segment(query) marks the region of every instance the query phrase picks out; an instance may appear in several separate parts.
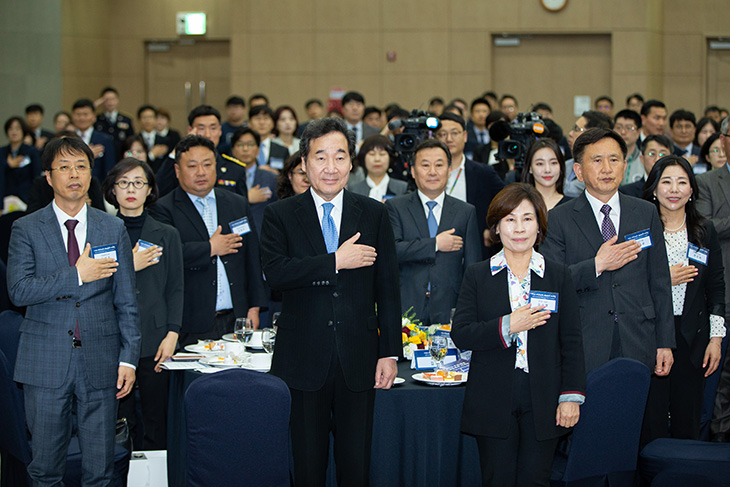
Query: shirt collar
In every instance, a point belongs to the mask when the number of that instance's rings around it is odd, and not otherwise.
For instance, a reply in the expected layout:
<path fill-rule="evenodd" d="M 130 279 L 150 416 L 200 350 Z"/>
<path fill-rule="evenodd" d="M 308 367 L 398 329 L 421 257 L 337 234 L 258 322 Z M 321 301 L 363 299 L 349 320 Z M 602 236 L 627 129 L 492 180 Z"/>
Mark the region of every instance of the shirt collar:
<path fill-rule="evenodd" d="M 541 254 L 533 249 L 530 260 L 529 269 L 541 278 L 544 278 L 545 264 L 545 259 Z M 490 258 L 490 266 L 491 274 L 494 275 L 498 273 L 505 268 L 508 267 L 505 254 L 503 248 L 499 252 Z"/>
<path fill-rule="evenodd" d="M 75 219 L 81 223 L 86 221 L 88 212 L 86 203 L 84 204 L 80 211 L 75 215 L 69 215 L 62 210 L 56 203 L 55 198 L 52 202 L 52 207 L 55 215 L 60 225 L 64 225 L 67 220 L 71 219 Z"/>
<path fill-rule="evenodd" d="M 337 208 L 341 209 L 343 205 L 344 190 L 341 190 L 333 199 L 329 201 L 331 203 Z M 320 208 L 326 201 L 320 196 L 310 187 L 310 193 L 314 201 L 316 208 Z"/>
<path fill-rule="evenodd" d="M 213 202 L 217 201 L 216 200 L 214 187 L 206 196 L 202 197 L 188 193 L 186 191 L 186 193 L 194 204 L 198 201 L 203 199 L 207 200 L 211 198 L 212 198 Z"/>
<path fill-rule="evenodd" d="M 390 178 L 386 173 L 380 183 L 376 185 L 372 179 L 368 175 L 366 178 L 366 182 L 370 188 L 385 188 L 387 191 L 387 187 L 389 183 Z"/>
<path fill-rule="evenodd" d="M 418 189 L 417 193 L 420 200 L 421 200 L 422 206 L 427 207 L 426 203 L 429 201 L 435 201 L 439 207 L 443 208 L 445 197 L 445 192 L 443 192 L 433 200 L 429 198 Z"/>
<path fill-rule="evenodd" d="M 88 139 L 90 140 L 90 138 L 93 132 L 93 125 L 84 131 L 82 131 L 77 129 L 77 132 L 81 138 L 85 140 Z"/>
<path fill-rule="evenodd" d="M 599 214 L 601 208 L 604 204 L 608 204 L 611 208 L 613 212 L 613 210 L 619 211 L 620 207 L 619 193 L 618 191 L 610 198 L 608 202 L 604 203 L 592 195 L 586 190 L 585 194 L 592 209 L 593 209 L 594 213 Z"/>

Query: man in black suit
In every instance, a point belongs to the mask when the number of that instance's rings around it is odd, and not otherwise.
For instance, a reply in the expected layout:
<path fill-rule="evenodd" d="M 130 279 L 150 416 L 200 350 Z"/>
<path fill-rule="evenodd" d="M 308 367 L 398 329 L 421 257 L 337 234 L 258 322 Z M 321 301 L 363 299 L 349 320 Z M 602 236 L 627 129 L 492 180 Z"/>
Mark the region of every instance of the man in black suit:
<path fill-rule="evenodd" d="M 645 170 L 645 175 L 640 179 L 632 183 L 623 185 L 619 187 L 619 191 L 624 194 L 638 198 L 643 198 L 643 188 L 646 182 L 646 178 L 656 162 L 663 157 L 671 154 L 672 141 L 664 135 L 649 135 L 644 141 L 639 158 Z"/>
<path fill-rule="evenodd" d="M 411 172 L 418 190 L 412 193 L 387 200 L 386 203 L 394 233 L 401 279 L 401 301 L 403 313 L 412 307 L 416 317 L 426 325 L 450 323 L 450 310 L 455 307 L 464 272 L 469 265 L 482 260 L 481 243 L 474 206 L 445 194 L 444 190 L 447 184 L 451 157 L 446 146 L 438 140 L 428 139 L 416 147 Z"/>
<path fill-rule="evenodd" d="M 131 118 L 118 112 L 119 98 L 118 91 L 112 87 L 107 87 L 102 90 L 100 98 L 95 103 L 95 107 L 101 105 L 104 112 L 98 115 L 95 125 L 95 129 L 100 132 L 110 135 L 114 141 L 117 153 L 116 154 L 117 159 L 121 159 L 121 148 L 125 139 L 133 135 L 134 131 Z"/>
<path fill-rule="evenodd" d="M 464 147 L 468 140 L 464 119 L 452 113 L 444 112 L 439 118 L 442 126 L 436 133 L 436 138 L 446 144 L 451 154 L 452 162 L 448 181 L 445 190 L 448 195 L 471 204 L 475 207 L 479 231 L 479 235 L 483 236 L 486 229 L 486 218 L 489 206 L 493 198 L 504 186 L 504 182 L 492 167 L 486 164 L 476 163 L 464 155 Z M 482 259 L 488 258 L 490 253 L 482 241 Z"/>
<path fill-rule="evenodd" d="M 469 159 L 474 160 L 474 155 L 478 153 L 484 146 L 488 146 L 491 141 L 486 122 L 487 118 L 491 112 L 489 102 L 484 98 L 477 98 L 471 102 L 470 111 L 470 119 L 467 123 L 467 141 L 464 150 L 465 156 Z"/>
<path fill-rule="evenodd" d="M 282 169 L 286 160 L 289 156 L 289 150 L 285 147 L 272 141 L 273 137 L 274 121 L 274 114 L 271 108 L 266 105 L 258 105 L 250 107 L 248 126 L 252 129 L 259 135 L 261 142 L 259 146 L 259 153 L 257 157 L 258 166 L 266 170 L 272 170 L 276 173 Z"/>
<path fill-rule="evenodd" d="M 26 107 L 25 112 L 25 120 L 28 127 L 33 133 L 35 137 L 35 147 L 40 151 L 42 151 L 47 141 L 54 136 L 53 132 L 43 129 L 41 125 L 43 120 L 44 110 L 43 106 L 39 104 L 31 104 Z"/>
<path fill-rule="evenodd" d="M 167 158 L 168 155 L 174 147 L 168 139 L 157 133 L 156 127 L 158 111 L 151 105 L 143 105 L 138 110 L 137 115 L 140 128 L 139 135 L 143 138 L 148 152 L 147 156 L 149 164 L 154 171 L 158 170 Z"/>
<path fill-rule="evenodd" d="M 366 124 L 364 124 L 363 119 L 365 107 L 365 101 L 363 96 L 357 92 L 352 91 L 345 94 L 342 100 L 342 114 L 347 124 L 347 126 L 355 135 L 357 144 L 369 136 L 379 133 L 377 129 Z"/>
<path fill-rule="evenodd" d="M 188 126 L 187 133 L 202 136 L 212 141 L 217 148 L 221 135 L 221 116 L 218 110 L 208 105 L 200 105 L 192 110 L 188 116 Z M 246 199 L 247 193 L 245 170 L 244 164 L 229 156 L 224 156 L 216 153 L 216 176 L 215 185 L 241 195 Z M 166 195 L 178 186 L 178 181 L 175 175 L 175 155 L 171 153 L 156 173 L 160 195 Z"/>
<path fill-rule="evenodd" d="M 181 347 L 200 339 L 215 339 L 233 331 L 235 317 L 249 317 L 258 328 L 259 308 L 267 303 L 260 265 L 258 238 L 250 218 L 249 206 L 246 199 L 234 193 L 215 188 L 216 174 L 215 144 L 208 138 L 198 135 L 188 135 L 179 142 L 175 149 L 175 171 L 180 186 L 159 200 L 150 210 L 150 214 L 159 221 L 173 226 L 178 230 L 183 246 L 184 280 L 185 287 L 183 317 L 180 339 Z"/>
<path fill-rule="evenodd" d="M 670 122 L 671 136 L 674 143 L 674 154 L 684 157 L 693 166 L 698 161 L 701 147 L 694 144 L 696 129 L 696 120 L 695 116 L 692 112 L 682 109 L 673 112 L 669 121 Z"/>
<path fill-rule="evenodd" d="M 672 350 L 675 346 L 675 339 L 670 276 L 662 225 L 655 207 L 651 203 L 617 193 L 625 170 L 626 143 L 612 130 L 595 128 L 587 130 L 578 137 L 573 147 L 575 160 L 574 169 L 579 180 L 585 183 L 586 189 L 582 195 L 549 211 L 547 235 L 539 250 L 546 258 L 564 263 L 570 267 L 580 303 L 586 371 L 592 370 L 613 358 L 628 357 L 642 362 L 659 377 L 668 375 L 673 362 Z M 635 239 L 638 232 L 645 232 L 642 243 Z"/>
<path fill-rule="evenodd" d="M 265 209 L 262 233 L 262 260 L 269 286 L 283 293 L 283 310 L 277 322 L 278 333 L 271 371 L 288 383 L 292 397 L 291 432 L 294 461 L 295 485 L 325 486 L 330 430 L 333 434 L 338 485 L 368 485 L 375 388 L 389 389 L 397 373 L 396 360 L 402 353 L 398 267 L 392 230 L 386 209 L 381 203 L 345 190 L 355 152 L 354 135 L 341 119 L 325 118 L 308 123 L 302 138 L 302 162 L 311 186 L 311 190 L 272 204 Z"/>
<path fill-rule="evenodd" d="M 74 103 L 72 111 L 72 122 L 76 130 L 76 132 L 91 149 L 95 158 L 93 170 L 93 175 L 99 181 L 103 181 L 107 173 L 117 163 L 117 157 L 116 150 L 113 138 L 109 135 L 94 129 L 94 125 L 97 119 L 94 104 L 90 99 L 79 99 Z"/>

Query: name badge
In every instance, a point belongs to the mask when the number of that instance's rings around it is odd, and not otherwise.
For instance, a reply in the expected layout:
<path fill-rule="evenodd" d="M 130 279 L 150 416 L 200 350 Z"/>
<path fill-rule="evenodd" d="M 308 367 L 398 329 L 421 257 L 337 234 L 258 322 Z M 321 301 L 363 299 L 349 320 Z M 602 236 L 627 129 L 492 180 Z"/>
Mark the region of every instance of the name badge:
<path fill-rule="evenodd" d="M 269 166 L 275 169 L 279 170 L 283 169 L 284 163 L 284 159 L 278 158 L 270 158 L 269 162 Z"/>
<path fill-rule="evenodd" d="M 111 245 L 106 245 L 94 247 L 91 248 L 90 252 L 91 258 L 96 259 L 100 259 L 111 258 L 117 261 L 117 244 L 109 244 Z"/>
<path fill-rule="evenodd" d="M 157 246 L 157 244 L 154 244 L 140 239 L 138 242 L 139 246 L 139 250 L 137 251 L 142 251 L 154 246 Z M 159 261 L 159 257 L 155 259 L 152 260 L 156 262 Z M 158 247 L 162 250 L 162 247 Z"/>
<path fill-rule="evenodd" d="M 231 229 L 232 233 L 242 235 L 246 234 L 250 232 L 250 227 L 248 217 L 244 217 L 240 219 L 232 222 L 229 225 Z"/>
<path fill-rule="evenodd" d="M 31 163 L 30 157 L 28 156 L 24 156 L 20 164 L 19 163 L 19 168 L 21 168 L 25 167 Z"/>
<path fill-rule="evenodd" d="M 653 243 L 650 231 L 651 230 L 647 229 L 625 236 L 626 241 L 633 240 L 639 242 L 642 250 L 653 246 Z"/>
<path fill-rule="evenodd" d="M 530 295 L 530 302 L 533 308 L 540 306 L 545 306 L 545 309 L 551 312 L 558 312 L 558 298 L 559 294 L 557 293 L 538 291 L 531 291 L 529 297 Z"/>
<path fill-rule="evenodd" d="M 690 260 L 706 265 L 708 264 L 709 249 L 705 248 L 700 248 L 694 244 L 690 243 L 689 242 L 688 247 L 687 256 Z"/>

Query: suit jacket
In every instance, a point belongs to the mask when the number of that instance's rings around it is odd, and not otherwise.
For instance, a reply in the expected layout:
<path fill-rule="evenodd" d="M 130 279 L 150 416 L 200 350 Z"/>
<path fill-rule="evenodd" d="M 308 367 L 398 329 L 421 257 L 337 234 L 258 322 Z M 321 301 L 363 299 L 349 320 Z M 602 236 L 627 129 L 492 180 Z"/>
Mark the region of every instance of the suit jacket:
<path fill-rule="evenodd" d="M 158 263 L 136 272 L 136 296 L 140 315 L 141 343 L 141 357 L 154 356 L 161 342 L 170 331 L 179 333 L 181 328 L 184 298 L 183 255 L 179 233 L 174 227 L 159 222 L 147 214 L 143 225 L 140 238 L 163 248 L 163 253 Z"/>
<path fill-rule="evenodd" d="M 701 147 L 696 144 L 693 143 L 692 146 L 690 155 L 699 157 L 700 153 Z M 674 144 L 673 149 L 673 153 L 674 155 L 683 156 L 685 155 L 685 149 L 681 148 Z"/>
<path fill-rule="evenodd" d="M 475 130 L 473 122 L 469 120 L 466 125 L 467 137 L 467 141 L 464 148 L 464 153 L 467 154 L 467 158 L 474 160 L 477 155 L 481 152 L 484 146 L 490 147 L 490 143 L 484 144 L 480 143 Z"/>
<path fill-rule="evenodd" d="M 580 304 L 587 372 L 609 361 L 615 319 L 618 320 L 622 356 L 638 360 L 654 371 L 657 348 L 675 348 L 670 276 L 663 234 L 663 228 L 656 209 L 651 203 L 620 194 L 620 221 L 618 231 L 618 242 L 624 242 L 627 235 L 649 228 L 654 245 L 639 252 L 637 259 L 614 271 L 605 271 L 596 278 L 595 255 L 604 241 L 585 193 L 578 197 L 549 211 L 548 232 L 539 250 L 546 258 L 564 263 L 570 267 Z"/>
<path fill-rule="evenodd" d="M 86 374 L 91 385 L 96 388 L 107 388 L 116 386 L 119 362 L 136 365 L 139 357 L 140 337 L 138 310 L 134 292 L 135 280 L 130 242 L 122 222 L 117 218 L 89 207 L 86 242 L 94 246 L 116 244 L 119 265 L 113 277 L 79 285 L 76 268 L 69 265 L 66 247 L 53 209 L 50 204 L 43 209 L 21 218 L 14 223 L 11 237 L 8 262 L 8 284 L 11 300 L 18 306 L 27 306 L 26 314 L 20 329 L 21 334 L 14 377 L 16 382 L 51 388 L 60 387 L 67 376 L 71 360 L 73 331 L 77 322 L 79 326 L 83 353 L 87 365 Z"/>
<path fill-rule="evenodd" d="M 25 166 L 16 168 L 11 168 L 7 162 L 8 155 L 11 153 L 9 145 L 0 147 L 0 163 L 3 169 L 0 173 L 0 207 L 4 197 L 10 195 L 15 195 L 22 199 L 26 204 L 29 201 L 30 191 L 34 178 L 41 173 L 41 161 L 39 151 L 34 147 L 22 143 L 18 151 L 18 155 L 28 159 Z"/>
<path fill-rule="evenodd" d="M 642 199 L 643 192 L 643 188 L 646 182 L 646 177 L 642 177 L 640 180 L 620 186 L 619 189 L 620 192 L 629 196 L 632 196 L 636 198 Z"/>
<path fill-rule="evenodd" d="M 149 211 L 156 220 L 173 226 L 178 230 L 183 248 L 184 284 L 185 289 L 182 328 L 182 333 L 204 333 L 212 327 L 216 309 L 217 283 L 217 259 L 210 256 L 209 236 L 202 218 L 187 193 L 178 187 L 171 193 L 160 199 Z M 243 235 L 243 245 L 238 251 L 221 257 L 224 265 L 229 283 L 235 317 L 245 317 L 250 307 L 266 306 L 268 299 L 264 290 L 260 262 L 258 237 L 252 226 L 251 231 Z M 231 234 L 230 223 L 243 217 L 251 217 L 247 201 L 239 196 L 219 188 L 215 188 L 218 223 L 222 228 L 222 234 Z"/>
<path fill-rule="evenodd" d="M 168 155 L 174 148 L 171 138 L 162 136 L 158 133 L 155 132 L 154 145 L 166 145 L 168 148 L 167 152 L 163 155 L 159 157 L 152 159 L 148 161 L 150 166 L 154 172 L 157 172 L 168 157 Z M 142 136 L 142 131 L 138 135 Z M 153 147 L 148 147 L 149 151 Z"/>
<path fill-rule="evenodd" d="M 276 192 L 277 182 L 277 177 L 271 172 L 257 168 L 254 175 L 253 186 L 268 187 L 271 191 L 272 195 L 270 199 L 264 202 L 251 204 L 251 213 L 256 231 L 260 236 L 264 214 L 264 209 L 270 204 L 279 200 Z"/>
<path fill-rule="evenodd" d="M 92 145 L 96 144 L 104 146 L 104 152 L 95 159 L 92 174 L 94 176 L 100 181 L 104 181 L 107 174 L 116 163 L 117 161 L 117 152 L 114 141 L 111 136 L 97 130 L 93 130 L 90 140 L 90 144 Z"/>
<path fill-rule="evenodd" d="M 490 253 L 488 249 L 483 245 L 483 233 L 486 228 L 486 218 L 489 206 L 495 195 L 504 188 L 505 184 L 494 169 L 487 164 L 475 162 L 469 159 L 465 159 L 465 166 L 466 184 L 467 194 L 467 202 L 471 204 L 475 207 L 479 234 L 482 244 L 482 257 L 487 258 Z"/>
<path fill-rule="evenodd" d="M 696 196 L 696 208 L 703 216 L 711 221 L 717 232 L 722 251 L 722 261 L 725 269 L 730 269 L 730 172 L 724 167 L 696 176 L 699 193 Z M 730 310 L 730 286 L 725 286 L 725 311 Z"/>
<path fill-rule="evenodd" d="M 408 188 L 408 183 L 391 177 L 390 176 L 386 192 L 386 196 L 399 196 L 405 194 Z M 369 196 L 370 187 L 365 180 L 363 180 L 349 188 L 348 188 L 351 192 L 365 196 Z"/>
<path fill-rule="evenodd" d="M 327 378 L 333 353 L 337 352 L 347 386 L 356 392 L 373 389 L 377 359 L 402 355 L 400 303 L 398 269 L 392 230 L 386 209 L 381 203 L 345 190 L 343 197 L 343 211 L 339 236 L 340 245 L 357 233 L 361 234 L 358 243 L 375 247 L 378 255 L 373 266 L 335 271 L 335 254 L 327 253 L 316 208 L 310 191 L 274 203 L 265 208 L 262 232 L 262 260 L 267 281 L 273 290 L 282 292 L 282 312 L 277 321 L 278 333 L 271 373 L 283 379 L 291 388 L 313 392 L 322 388 Z"/>
<path fill-rule="evenodd" d="M 469 265 L 481 260 L 481 241 L 479 237 L 474 206 L 449 196 L 445 196 L 437 234 L 455 227 L 455 234 L 463 238 L 463 248 L 455 252 L 436 252 L 435 238 L 430 238 L 426 214 L 417 191 L 409 194 L 388 200 L 386 204 L 394 234 L 401 281 L 401 304 L 403 314 L 412 306 L 417 318 L 432 324 L 450 323 L 450 309 L 455 308 L 464 272 Z M 426 296 L 430 282 L 430 297 L 428 304 L 429 316 L 425 315 Z"/>
<path fill-rule="evenodd" d="M 725 317 L 725 285 L 721 246 L 717 233 L 711 222 L 705 224 L 706 235 L 702 246 L 709 249 L 708 264 L 704 265 L 693 261 L 688 262 L 697 268 L 698 274 L 692 281 L 687 284 L 680 327 L 676 331 L 677 337 L 681 335 L 689 346 L 691 363 L 698 369 L 702 366 L 705 351 L 710 339 L 710 314 Z"/>
<path fill-rule="evenodd" d="M 216 166 L 217 176 L 216 187 L 222 188 L 240 195 L 247 199 L 247 190 L 245 168 L 238 164 L 224 158 L 219 154 L 216 155 Z M 160 196 L 164 196 L 176 189 L 179 185 L 174 168 L 175 158 L 168 156 L 155 173 Z"/>
<path fill-rule="evenodd" d="M 472 265 L 467 269 L 459 296 L 451 337 L 458 348 L 473 350 L 462 414 L 462 431 L 472 434 L 507 439 L 510 427 L 512 407 L 512 390 L 517 346 L 507 345 L 502 335 L 502 318 L 512 313 L 506 268 L 492 276 L 489 260 Z M 562 264 L 546 260 L 543 279 L 531 271 L 531 290 L 558 293 L 558 311 L 551 314 L 546 324 L 528 331 L 527 353 L 536 436 L 538 440 L 553 438 L 565 433 L 566 429 L 554 425 L 559 396 L 563 394 L 585 394 L 585 376 L 578 300 L 574 288 L 569 269 Z"/>

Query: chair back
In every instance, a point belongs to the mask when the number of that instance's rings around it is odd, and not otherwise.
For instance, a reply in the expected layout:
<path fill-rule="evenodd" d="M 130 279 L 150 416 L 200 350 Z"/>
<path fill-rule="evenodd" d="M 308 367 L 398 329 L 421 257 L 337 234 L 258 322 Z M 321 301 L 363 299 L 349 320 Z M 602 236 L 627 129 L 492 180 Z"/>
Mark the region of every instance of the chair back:
<path fill-rule="evenodd" d="M 271 375 L 244 369 L 228 369 L 195 380 L 188 389 L 184 398 L 187 428 L 187 485 L 191 487 L 218 485 L 248 485 L 289 486 L 289 423 L 291 399 L 288 387 L 281 379 Z"/>
<path fill-rule="evenodd" d="M 637 463 L 640 433 L 650 381 L 650 371 L 645 365 L 633 359 L 617 358 L 590 372 L 587 377 L 586 399 L 581 408 L 579 421 L 573 430 L 572 441 L 563 478 L 566 482 L 618 472 L 635 471 Z"/>
<path fill-rule="evenodd" d="M 13 380 L 12 366 L 0 346 L 0 412 L 0 450 L 11 455 L 26 465 L 31 461 L 31 452 L 26 429 L 26 420 L 24 408 L 23 392 Z"/>

